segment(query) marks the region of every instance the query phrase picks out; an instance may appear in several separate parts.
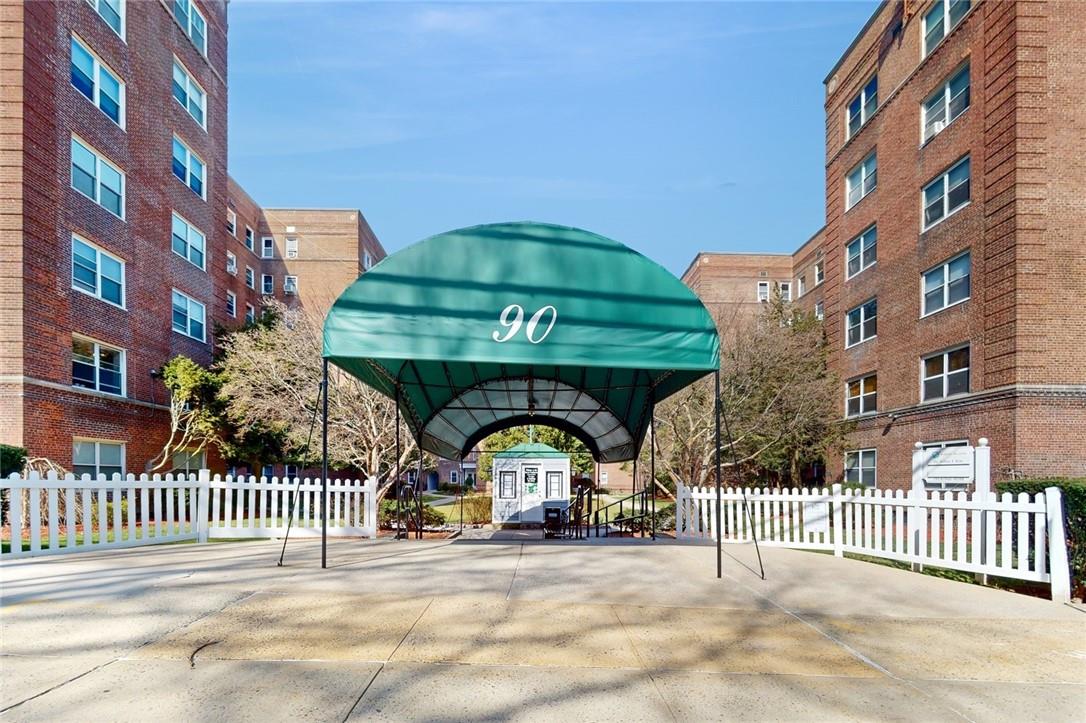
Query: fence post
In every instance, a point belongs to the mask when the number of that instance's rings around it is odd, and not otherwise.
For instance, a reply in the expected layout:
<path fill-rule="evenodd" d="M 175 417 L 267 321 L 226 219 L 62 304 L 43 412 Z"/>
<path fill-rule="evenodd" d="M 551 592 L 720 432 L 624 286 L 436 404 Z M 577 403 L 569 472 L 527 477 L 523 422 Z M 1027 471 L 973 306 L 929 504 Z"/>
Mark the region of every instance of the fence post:
<path fill-rule="evenodd" d="M 844 537 L 843 512 L 843 489 L 841 483 L 834 483 L 831 488 L 832 493 L 831 502 L 831 508 L 833 531 L 833 545 L 834 555 L 838 557 L 843 557 Z"/>
<path fill-rule="evenodd" d="M 991 480 L 991 463 L 990 459 L 991 451 L 987 438 L 980 438 L 977 445 L 974 449 L 974 500 L 988 501 L 993 499 Z M 987 546 L 983 543 L 986 539 L 988 520 L 988 514 L 985 510 L 980 516 L 980 530 L 973 533 L 979 534 L 982 541 L 980 548 L 980 563 L 985 565 L 990 562 L 987 558 Z M 980 584 L 987 585 L 988 581 L 988 573 L 974 573 L 974 580 Z"/>
<path fill-rule="evenodd" d="M 925 463 L 923 445 L 916 441 L 912 455 L 912 483 L 909 492 L 910 503 L 907 516 L 909 547 L 914 559 L 911 565 L 913 571 L 919 571 L 923 569 L 921 561 L 927 545 L 926 516 L 926 510 L 920 504 L 926 496 L 926 490 L 924 481 Z"/>
<path fill-rule="evenodd" d="M 197 530 L 197 539 L 198 543 L 207 543 L 209 536 L 209 512 L 210 490 L 210 469 L 203 468 L 198 471 L 197 508 L 197 518 L 195 522 Z"/>
<path fill-rule="evenodd" d="M 1051 590 L 1051 600 L 1059 602 L 1070 602 L 1070 575 L 1068 562 L 1061 490 L 1056 487 L 1047 487 L 1045 491 L 1046 514 L 1047 520 L 1049 567 Z"/>
<path fill-rule="evenodd" d="M 378 525 L 377 506 L 376 502 L 377 494 L 377 478 L 372 476 L 367 479 L 364 493 L 365 499 L 365 516 L 366 514 L 365 526 L 367 527 L 369 536 L 374 540 L 377 536 Z"/>

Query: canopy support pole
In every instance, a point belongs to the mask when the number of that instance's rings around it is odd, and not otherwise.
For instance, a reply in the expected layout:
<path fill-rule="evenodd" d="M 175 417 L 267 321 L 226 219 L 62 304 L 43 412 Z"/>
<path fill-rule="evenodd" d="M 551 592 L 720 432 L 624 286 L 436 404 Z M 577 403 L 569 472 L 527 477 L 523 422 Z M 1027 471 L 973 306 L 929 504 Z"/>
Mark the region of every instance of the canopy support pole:
<path fill-rule="evenodd" d="M 459 480 L 460 510 L 460 532 L 462 536 L 464 525 L 464 477 L 463 456 L 461 455 L 459 459 L 459 474 L 458 478 Z"/>
<path fill-rule="evenodd" d="M 421 431 L 416 441 L 418 456 L 418 470 L 415 481 L 415 493 L 417 513 L 417 520 L 416 539 L 423 540 L 423 511 L 422 492 L 420 488 L 423 486 L 422 480 L 423 466 L 423 450 L 421 444 L 421 438 L 422 436 Z"/>
<path fill-rule="evenodd" d="M 716 491 L 715 507 L 716 523 L 716 547 L 717 579 L 722 578 L 722 530 L 721 526 L 722 516 L 721 463 L 720 457 L 721 435 L 721 400 L 720 373 L 718 368 L 714 373 L 715 389 L 714 415 L 715 421 L 715 457 Z"/>
<path fill-rule="evenodd" d="M 400 433 L 401 421 L 399 400 L 400 398 L 400 389 L 398 383 L 395 389 L 395 473 L 393 479 L 393 489 L 396 499 L 396 522 L 395 539 L 399 541 L 402 524 L 400 480 L 401 474 L 400 464 L 401 456 L 401 446 Z"/>
<path fill-rule="evenodd" d="M 328 453 L 328 372 L 329 366 L 328 357 L 322 359 L 322 386 L 324 390 L 322 402 L 322 500 L 321 504 L 322 516 L 322 532 L 321 565 L 322 569 L 327 568 L 327 537 L 328 505 L 327 486 L 329 470 Z"/>
<path fill-rule="evenodd" d="M 655 427 L 655 388 L 651 390 L 650 423 L 651 436 L 650 441 L 650 475 L 649 486 L 651 498 L 651 537 L 655 542 L 656 536 L 656 521 L 655 517 L 656 513 L 656 464 L 655 452 L 656 450 Z"/>

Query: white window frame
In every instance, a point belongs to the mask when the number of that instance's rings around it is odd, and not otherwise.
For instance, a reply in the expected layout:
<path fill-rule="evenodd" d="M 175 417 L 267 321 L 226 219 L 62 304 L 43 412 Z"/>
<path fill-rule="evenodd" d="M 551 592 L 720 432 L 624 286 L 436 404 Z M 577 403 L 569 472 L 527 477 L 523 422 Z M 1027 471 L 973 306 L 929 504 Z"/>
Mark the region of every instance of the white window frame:
<path fill-rule="evenodd" d="M 503 470 L 499 472 L 499 499 L 508 500 L 517 499 L 516 478 L 516 473 L 512 471 Z M 510 482 L 510 494 L 505 494 L 506 490 L 505 483 Z"/>
<path fill-rule="evenodd" d="M 925 318 L 967 301 L 971 298 L 972 284 L 972 267 L 970 250 L 966 250 L 935 266 L 921 273 L 920 280 L 921 318 Z M 965 277 L 970 291 L 965 297 L 953 302 L 949 302 L 949 292 L 950 288 L 949 277 L 951 264 L 963 258 L 969 257 L 969 269 Z M 926 277 L 934 272 L 941 272 L 942 277 L 941 286 L 943 305 L 936 309 L 928 311 L 927 306 Z"/>
<path fill-rule="evenodd" d="M 261 274 L 261 293 L 265 295 L 274 295 L 275 291 L 274 279 L 274 275 L 270 274 Z"/>
<path fill-rule="evenodd" d="M 227 224 L 231 235 L 235 238 L 237 238 L 237 215 L 235 209 L 227 208 Z"/>
<path fill-rule="evenodd" d="M 845 316 L 845 347 L 846 349 L 858 346 L 877 337 L 877 320 L 878 316 L 877 307 L 877 297 L 872 297 L 852 308 L 848 310 Z M 859 340 L 853 343 L 849 343 L 850 317 L 855 311 L 859 311 L 859 323 L 856 325 L 860 330 Z M 876 332 L 868 336 L 864 337 L 865 327 L 873 318 L 876 322 Z M 870 317 L 867 316 L 867 307 L 871 302 L 875 302 L 875 313 Z"/>
<path fill-rule="evenodd" d="M 821 300 L 815 303 L 814 310 L 815 317 L 819 320 L 824 320 L 824 302 Z"/>
<path fill-rule="evenodd" d="M 299 473 L 299 466 L 296 464 L 284 464 L 284 477 L 289 480 L 292 480 L 298 477 Z"/>
<path fill-rule="evenodd" d="M 966 155 L 949 166 L 935 178 L 923 186 L 920 194 L 921 216 L 921 229 L 926 232 L 970 205 L 972 193 L 972 176 L 971 155 Z M 952 209 L 949 206 L 950 189 L 948 185 L 950 174 L 964 164 L 969 164 L 969 174 L 964 182 L 969 185 L 969 197 L 962 203 Z M 943 215 L 928 225 L 926 219 L 927 199 L 927 190 L 938 184 L 942 185 L 941 199 Z"/>
<path fill-rule="evenodd" d="M 845 263 L 846 269 L 846 280 L 854 278 L 867 269 L 877 265 L 877 225 L 873 224 L 846 244 Z M 868 264 L 864 265 L 864 251 L 875 248 L 874 259 Z M 850 270 L 850 262 L 854 257 L 859 259 L 860 265 L 858 270 L 853 274 Z M 857 248 L 853 254 L 853 247 Z M 871 242 L 867 243 L 870 236 Z"/>
<path fill-rule="evenodd" d="M 182 29 L 191 42 L 200 52 L 203 56 L 207 57 L 208 27 L 206 16 L 196 7 L 194 0 L 172 0 L 171 13 L 174 19 Z M 203 41 L 202 45 L 198 44 L 192 34 L 192 17 L 193 13 L 199 16 L 203 24 Z M 176 9 L 179 5 L 183 5 L 187 10 L 184 23 L 177 15 Z"/>
<path fill-rule="evenodd" d="M 825 279 L 825 267 L 824 260 L 818 260 L 814 266 L 814 271 L 815 287 L 821 285 Z"/>
<path fill-rule="evenodd" d="M 802 297 L 806 294 L 808 290 L 806 287 L 806 275 L 800 275 L 796 280 L 796 295 L 797 299 Z"/>
<path fill-rule="evenodd" d="M 246 310 L 245 319 L 247 323 L 255 323 L 256 319 L 255 309 L 252 305 L 247 303 L 245 306 Z"/>
<path fill-rule="evenodd" d="M 271 259 L 275 258 L 274 236 L 262 236 L 261 242 L 262 242 L 260 257 L 266 259 Z"/>
<path fill-rule="evenodd" d="M 847 211 L 859 204 L 863 199 L 877 188 L 877 150 L 873 150 L 846 174 L 845 203 Z M 860 194 L 855 201 L 851 201 L 853 182 L 853 176 L 858 175 Z M 869 189 L 865 190 L 869 178 L 874 179 Z M 867 166 L 869 161 L 873 161 L 872 169 L 868 173 Z"/>
<path fill-rule="evenodd" d="M 863 449 L 849 450 L 845 452 L 843 458 L 844 465 L 843 480 L 847 483 L 851 482 L 848 478 L 849 464 L 849 455 L 856 455 L 858 460 L 858 465 L 854 468 L 858 470 L 858 478 L 856 482 L 870 489 L 878 489 L 878 457 L 876 448 L 861 448 Z M 871 485 L 867 485 L 863 481 L 863 471 L 866 469 L 871 469 L 873 480 Z M 870 453 L 873 464 L 869 467 L 864 467 L 864 453 Z"/>
<path fill-rule="evenodd" d="M 126 125 L 126 84 L 117 73 L 92 50 L 89 44 L 73 32 L 71 38 L 72 43 L 79 45 L 92 59 L 92 69 L 93 97 L 87 97 L 73 82 L 72 85 L 82 97 L 86 98 L 102 112 L 112 122 L 124 129 Z M 111 76 L 118 85 L 118 119 L 114 120 L 101 106 L 101 76 L 103 72 Z M 71 84 L 71 73 L 69 67 L 69 81 Z M 69 64 L 74 63 L 69 55 Z"/>
<path fill-rule="evenodd" d="M 274 473 L 275 464 L 264 464 L 261 468 L 261 477 L 269 479 L 275 476 Z"/>
<path fill-rule="evenodd" d="M 72 387 L 81 390 L 88 390 L 114 397 L 123 398 L 127 396 L 127 353 L 125 349 L 109 344 L 101 342 L 96 339 L 80 334 L 73 334 L 73 343 L 77 340 L 93 345 L 94 351 L 93 357 L 94 361 L 95 382 L 93 387 L 86 387 L 75 383 L 74 372 L 72 376 Z M 100 375 L 101 370 L 99 353 L 102 348 L 119 353 L 120 392 L 111 392 L 101 388 Z M 76 364 L 73 351 L 72 365 Z"/>
<path fill-rule="evenodd" d="M 101 18 L 103 22 L 125 42 L 126 32 L 126 0 L 117 0 L 117 13 L 119 17 L 120 28 L 114 28 L 106 19 L 101 10 L 101 5 L 110 5 L 104 0 L 86 0 Z"/>
<path fill-rule="evenodd" d="M 171 249 L 174 254 L 183 258 L 194 266 L 202 270 L 206 270 L 207 259 L 208 255 L 207 250 L 207 239 L 206 235 L 184 217 L 173 210 L 171 221 Z M 186 228 L 186 234 L 183 240 L 185 244 L 186 252 L 185 256 L 181 254 L 173 247 L 173 221 L 178 221 Z M 195 246 L 190 239 L 194 234 L 202 243 L 202 248 L 198 249 L 201 255 L 201 263 L 197 263 L 191 258 L 193 250 Z"/>
<path fill-rule="evenodd" d="M 246 248 L 255 254 L 255 235 L 253 229 L 246 224 L 245 229 L 244 244 Z"/>
<path fill-rule="evenodd" d="M 72 179 L 71 169 L 75 166 L 74 154 L 70 152 L 69 175 L 70 186 L 78 193 L 91 200 L 112 215 L 125 221 L 126 207 L 126 175 L 122 169 L 110 161 L 100 152 L 76 134 L 72 134 L 72 144 L 78 144 L 95 158 L 94 180 L 95 196 L 89 196 L 77 187 Z M 103 164 L 119 174 L 121 187 L 119 192 L 120 210 L 118 215 L 101 203 L 101 168 Z"/>
<path fill-rule="evenodd" d="M 189 190 L 198 195 L 198 196 L 206 201 L 208 168 L 206 162 L 187 145 L 176 133 L 173 137 L 173 142 L 180 145 L 185 151 L 184 165 L 185 173 L 185 179 L 179 178 L 172 168 L 173 162 L 173 147 L 171 144 L 171 175 L 176 179 L 183 183 Z M 192 158 L 198 161 L 204 172 L 199 176 L 200 180 L 200 192 L 197 192 L 191 185 L 192 179 L 195 175 L 192 168 Z"/>
<path fill-rule="evenodd" d="M 967 61 L 950 74 L 940 87 L 921 102 L 920 114 L 921 130 L 921 145 L 925 144 L 945 130 L 968 110 L 971 105 L 971 63 Z M 968 80 L 964 89 L 958 92 L 960 96 L 963 92 L 967 97 L 967 103 L 958 114 L 951 117 L 951 110 L 953 102 L 958 96 L 951 96 L 951 85 L 963 72 Z M 943 113 L 943 125 L 939 128 L 928 134 L 928 106 L 935 100 L 942 100 L 939 106 Z"/>
<path fill-rule="evenodd" d="M 970 393 L 972 381 L 972 352 L 970 344 L 962 344 L 934 353 L 921 356 L 920 361 L 920 395 L 921 403 L 937 403 L 950 399 L 962 397 Z M 964 369 L 966 380 L 966 388 L 964 392 L 949 394 L 949 375 L 953 373 L 957 374 L 962 373 L 961 369 L 950 372 L 949 367 L 949 355 L 964 349 L 968 352 L 968 364 Z M 938 396 L 926 397 L 925 390 L 926 381 L 942 377 L 942 394 Z M 926 376 L 925 362 L 936 357 L 942 357 L 942 372 L 936 375 Z"/>
<path fill-rule="evenodd" d="M 208 112 L 207 107 L 207 92 L 179 58 L 175 54 L 173 58 L 174 68 L 180 70 L 186 81 L 184 90 L 187 103 L 183 103 L 174 93 L 171 85 L 171 95 L 174 99 L 206 133 Z M 193 97 L 200 100 L 196 105 L 200 108 L 202 118 L 196 118 L 188 104 L 192 102 Z M 177 79 L 171 75 L 171 83 Z M 196 94 L 192 93 L 195 87 Z"/>
<path fill-rule="evenodd" d="M 877 413 L 878 394 L 877 385 L 877 373 L 872 373 L 849 379 L 845 384 L 845 418 L 854 418 L 868 416 Z M 864 392 L 866 380 L 875 379 L 876 390 L 872 392 Z M 859 411 L 854 413 L 849 410 L 850 402 L 855 399 L 859 401 Z M 853 395 L 851 388 L 853 384 L 858 384 L 858 394 Z M 872 398 L 869 409 L 868 407 L 868 398 Z"/>
<path fill-rule="evenodd" d="M 756 300 L 762 303 L 766 303 L 769 301 L 770 285 L 768 281 L 759 281 L 757 284 Z"/>
<path fill-rule="evenodd" d="M 174 287 L 171 297 L 171 328 L 174 332 L 196 340 L 202 342 L 206 342 L 208 318 L 206 305 Z M 173 293 L 185 299 L 186 303 L 186 330 L 182 331 L 176 328 L 173 323 Z M 202 313 L 202 332 L 200 336 L 196 336 L 191 333 L 192 315 L 193 306 L 198 307 Z"/>
<path fill-rule="evenodd" d="M 126 264 L 124 260 L 81 236 L 73 233 L 72 235 L 71 254 L 72 269 L 71 276 L 71 286 L 73 290 L 100 300 L 117 308 L 126 309 Z M 94 250 L 96 254 L 95 261 L 95 275 L 96 291 L 92 292 L 76 284 L 74 271 L 75 263 L 75 246 L 76 240 Z M 119 282 L 121 299 L 119 304 L 102 296 L 102 271 L 101 258 L 103 254 L 121 265 L 121 278 Z"/>
<path fill-rule="evenodd" d="M 175 475 L 181 474 L 188 475 L 197 474 L 200 469 L 204 469 L 206 464 L 206 450 L 200 450 L 198 451 L 187 448 L 175 450 L 171 457 L 171 467 L 170 472 Z M 182 454 L 186 457 L 185 464 L 182 468 L 176 464 L 177 460 L 177 456 Z M 195 456 L 198 460 L 199 464 L 193 468 L 193 459 Z"/>
<path fill-rule="evenodd" d="M 363 265 L 365 270 L 369 270 L 373 266 L 373 262 L 372 257 L 368 250 L 364 250 L 363 261 Z"/>
<path fill-rule="evenodd" d="M 286 258 L 297 258 L 299 253 L 299 241 L 297 237 L 286 237 L 285 242 L 285 250 Z"/>
<path fill-rule="evenodd" d="M 226 254 L 226 269 L 227 273 L 233 276 L 236 276 L 238 272 L 237 257 L 233 252 L 227 251 Z"/>
<path fill-rule="evenodd" d="M 284 278 L 283 288 L 286 295 L 297 295 L 298 291 L 298 277 L 295 275 L 286 275 Z"/>
<path fill-rule="evenodd" d="M 73 473 L 76 466 L 75 459 L 75 443 L 93 444 L 95 452 L 95 474 L 91 476 L 92 478 L 102 476 L 101 469 L 102 468 L 100 451 L 103 444 L 120 447 L 120 475 L 123 480 L 126 473 L 126 442 L 119 440 L 98 439 L 94 438 L 73 437 L 72 464 Z M 75 473 L 77 478 L 84 473 Z"/>
<path fill-rule="evenodd" d="M 237 298 L 235 293 L 228 290 L 226 294 L 227 305 L 226 310 L 227 314 L 232 318 L 236 318 L 237 304 Z"/>
<path fill-rule="evenodd" d="M 919 26 L 921 35 L 921 58 L 927 57 L 962 21 L 969 13 L 973 5 L 969 0 L 936 0 L 925 13 Z M 942 26 L 942 34 L 929 47 L 928 40 L 929 31 L 928 26 L 928 20 L 940 5 L 942 11 L 940 19 Z M 951 24 L 950 11 L 950 5 L 965 2 L 968 6 L 955 23 Z"/>
<path fill-rule="evenodd" d="M 845 118 L 846 140 L 850 139 L 858 133 L 878 110 L 878 77 L 876 73 L 865 82 L 858 93 L 849 100 L 845 107 Z M 860 122 L 855 131 L 851 130 L 852 119 L 851 106 L 859 99 L 859 114 Z M 868 113 L 868 104 L 874 99 L 874 108 Z M 872 95 L 867 97 L 873 83 L 875 87 Z"/>
<path fill-rule="evenodd" d="M 255 272 L 252 267 L 246 266 L 245 269 L 245 284 L 249 289 L 255 290 Z"/>
<path fill-rule="evenodd" d="M 788 302 L 792 302 L 792 286 L 790 281 L 778 282 L 778 292 L 782 301 Z"/>

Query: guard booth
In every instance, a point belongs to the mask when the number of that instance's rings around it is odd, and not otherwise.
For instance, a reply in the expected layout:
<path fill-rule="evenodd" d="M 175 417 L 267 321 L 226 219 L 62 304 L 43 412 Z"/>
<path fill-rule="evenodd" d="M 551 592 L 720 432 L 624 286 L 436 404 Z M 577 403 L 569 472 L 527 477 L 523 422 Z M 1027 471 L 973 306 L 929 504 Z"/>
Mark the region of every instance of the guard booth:
<path fill-rule="evenodd" d="M 492 471 L 492 522 L 497 525 L 543 525 L 546 507 L 559 507 L 564 510 L 570 500 L 570 456 L 545 444 L 528 442 L 516 445 L 494 455 Z"/>

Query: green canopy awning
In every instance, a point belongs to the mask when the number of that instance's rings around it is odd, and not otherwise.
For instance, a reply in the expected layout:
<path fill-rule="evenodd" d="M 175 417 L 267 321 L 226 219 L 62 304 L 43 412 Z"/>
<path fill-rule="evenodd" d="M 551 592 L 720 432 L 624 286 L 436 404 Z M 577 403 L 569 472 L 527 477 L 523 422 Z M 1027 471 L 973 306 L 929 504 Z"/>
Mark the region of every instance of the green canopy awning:
<path fill-rule="evenodd" d="M 633 459 L 648 427 L 652 405 L 719 367 L 719 342 L 714 322 L 698 298 L 678 279 L 653 261 L 617 242 L 580 229 L 537 223 L 504 223 L 467 228 L 434 236 L 387 257 L 347 288 L 334 304 L 324 324 L 324 356 L 333 364 L 391 397 L 398 398 L 405 420 L 426 451 L 456 459 L 492 432 L 527 423 L 549 425 L 569 432 L 584 441 L 596 459 L 607 462 Z"/>

